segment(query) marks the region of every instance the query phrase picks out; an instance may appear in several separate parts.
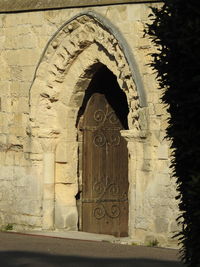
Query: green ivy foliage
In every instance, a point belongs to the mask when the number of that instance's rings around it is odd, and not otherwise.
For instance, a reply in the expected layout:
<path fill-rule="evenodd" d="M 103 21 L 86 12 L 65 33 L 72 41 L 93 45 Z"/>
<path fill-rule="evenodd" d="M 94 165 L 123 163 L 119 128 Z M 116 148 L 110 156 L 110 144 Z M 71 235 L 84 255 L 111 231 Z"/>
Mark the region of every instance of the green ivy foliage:
<path fill-rule="evenodd" d="M 148 24 L 145 32 L 149 35 L 153 42 L 157 47 L 157 51 L 153 55 L 153 61 L 151 65 L 156 72 L 160 88 L 165 89 L 163 94 L 162 99 L 167 105 L 170 116 L 169 121 L 169 126 L 167 130 L 167 136 L 171 141 L 171 146 L 173 153 L 173 158 L 171 166 L 174 175 L 177 179 L 178 198 L 180 202 L 179 207 L 181 211 L 181 215 L 178 219 L 181 229 L 178 235 L 182 248 L 181 253 L 182 259 L 188 266 L 193 267 L 200 266 L 200 0 L 165 0 L 161 8 L 153 8 L 150 17 L 152 23 Z"/>

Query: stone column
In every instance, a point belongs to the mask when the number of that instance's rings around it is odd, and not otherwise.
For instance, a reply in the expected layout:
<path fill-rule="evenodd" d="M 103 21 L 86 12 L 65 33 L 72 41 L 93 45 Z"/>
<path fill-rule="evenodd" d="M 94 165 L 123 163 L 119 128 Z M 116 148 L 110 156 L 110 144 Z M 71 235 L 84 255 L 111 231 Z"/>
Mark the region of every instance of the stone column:
<path fill-rule="evenodd" d="M 137 130 L 123 130 L 122 129 L 121 134 L 125 139 L 127 142 L 128 151 L 129 155 L 128 170 L 129 192 L 128 198 L 129 202 L 129 222 L 128 227 L 129 237 L 134 238 L 135 238 L 136 234 L 135 231 L 136 227 L 137 207 L 137 168 L 138 157 L 141 157 L 141 151 L 137 151 L 139 147 L 142 151 L 143 141 Z"/>
<path fill-rule="evenodd" d="M 54 229 L 55 213 L 55 147 L 56 145 L 55 140 L 47 139 L 42 140 L 43 154 L 43 219 L 42 228 L 46 230 L 50 230 Z"/>

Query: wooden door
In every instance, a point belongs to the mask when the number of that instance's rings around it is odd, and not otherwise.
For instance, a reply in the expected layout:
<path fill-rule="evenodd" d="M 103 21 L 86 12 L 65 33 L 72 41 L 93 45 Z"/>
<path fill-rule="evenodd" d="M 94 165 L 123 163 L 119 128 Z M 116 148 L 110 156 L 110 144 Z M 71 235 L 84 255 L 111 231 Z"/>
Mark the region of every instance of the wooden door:
<path fill-rule="evenodd" d="M 120 135 L 120 131 L 123 127 L 112 108 L 108 103 L 105 96 L 99 93 L 94 93 L 90 98 L 85 109 L 83 121 L 83 181 L 82 204 L 82 230 L 88 232 L 95 233 L 110 234 L 116 236 L 128 236 L 128 154 L 126 140 Z"/>

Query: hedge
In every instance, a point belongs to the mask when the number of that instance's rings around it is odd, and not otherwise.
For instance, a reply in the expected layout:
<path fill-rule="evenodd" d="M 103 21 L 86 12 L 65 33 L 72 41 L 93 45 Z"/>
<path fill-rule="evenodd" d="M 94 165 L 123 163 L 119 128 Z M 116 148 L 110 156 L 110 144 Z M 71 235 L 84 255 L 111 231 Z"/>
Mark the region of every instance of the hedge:
<path fill-rule="evenodd" d="M 149 36 L 154 44 L 158 48 L 156 52 L 152 54 L 153 60 L 151 64 L 152 68 L 156 71 L 160 89 L 164 90 L 162 97 L 162 101 L 167 104 L 169 115 L 169 125 L 166 132 L 166 136 L 171 140 L 171 147 L 173 152 L 173 156 L 171 167 L 173 171 L 173 176 L 177 178 L 177 185 L 179 204 L 181 216 L 177 219 L 181 227 L 178 235 L 179 241 L 182 246 L 181 253 L 183 262 L 192 267 L 200 266 L 200 0 L 165 0 L 163 5 L 159 8 L 153 8 L 150 16 L 151 22 L 145 31 Z"/>

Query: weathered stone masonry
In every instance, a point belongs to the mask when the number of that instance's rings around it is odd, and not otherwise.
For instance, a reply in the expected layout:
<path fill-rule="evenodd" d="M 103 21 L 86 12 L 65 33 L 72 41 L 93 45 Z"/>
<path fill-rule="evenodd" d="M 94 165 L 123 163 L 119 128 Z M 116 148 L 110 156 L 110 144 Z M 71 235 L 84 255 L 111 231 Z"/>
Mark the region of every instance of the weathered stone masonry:
<path fill-rule="evenodd" d="M 79 7 L 70 7 L 59 9 L 17 13 L 6 13 L 5 9 L 0 15 L 0 97 L 1 101 L 0 120 L 0 223 L 3 228 L 9 223 L 19 230 L 26 229 L 55 229 L 78 230 L 78 211 L 75 197 L 81 182 L 80 149 L 79 131 L 76 124 L 78 112 L 83 100 L 84 94 L 94 74 L 102 65 L 106 65 L 116 76 L 121 89 L 126 93 L 129 108 L 128 123 L 130 129 L 122 132 L 128 143 L 129 157 L 129 237 L 138 242 L 147 242 L 156 238 L 163 246 L 172 244 L 171 237 L 177 229 L 175 221 L 178 212 L 175 197 L 176 193 L 174 180 L 170 179 L 169 166 L 170 162 L 169 145 L 164 138 L 165 134 L 167 114 L 163 105 L 159 99 L 161 93 L 157 88 L 154 74 L 148 64 L 151 60 L 150 54 L 154 49 L 148 39 L 143 37 L 143 30 L 150 11 L 149 5 L 159 5 L 155 3 L 130 3 L 126 4 Z"/>

